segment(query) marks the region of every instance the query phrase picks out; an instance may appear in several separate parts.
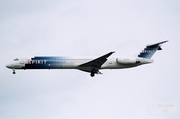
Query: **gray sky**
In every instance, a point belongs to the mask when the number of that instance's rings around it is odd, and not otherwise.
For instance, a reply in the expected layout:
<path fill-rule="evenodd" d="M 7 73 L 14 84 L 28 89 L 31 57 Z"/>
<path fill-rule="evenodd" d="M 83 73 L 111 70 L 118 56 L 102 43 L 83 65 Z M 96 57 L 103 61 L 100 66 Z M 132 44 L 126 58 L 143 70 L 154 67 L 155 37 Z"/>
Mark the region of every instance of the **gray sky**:
<path fill-rule="evenodd" d="M 180 119 L 180 67 L 179 62 L 180 58 L 179 54 L 180 36 L 179 32 L 180 30 L 180 2 L 176 0 L 161 0 L 141 1 L 99 0 L 84 1 L 80 0 L 47 0 L 45 1 L 27 0 L 23 2 L 20 0 L 0 0 L 0 52 L 1 56 L 0 71 L 0 119 L 81 119 L 148 119 Z M 103 75 L 97 75 L 92 79 L 88 73 L 81 72 L 77 70 L 35 70 L 17 71 L 17 75 L 12 75 L 12 71 L 4 67 L 12 59 L 17 57 L 41 55 L 72 56 L 100 56 L 111 51 L 117 51 L 112 56 L 116 57 L 125 56 L 133 56 L 137 54 L 148 44 L 166 40 L 170 41 L 162 46 L 163 50 L 156 53 L 152 58 L 156 61 L 152 64 L 146 65 L 130 69 L 108 70 L 103 70 Z"/>

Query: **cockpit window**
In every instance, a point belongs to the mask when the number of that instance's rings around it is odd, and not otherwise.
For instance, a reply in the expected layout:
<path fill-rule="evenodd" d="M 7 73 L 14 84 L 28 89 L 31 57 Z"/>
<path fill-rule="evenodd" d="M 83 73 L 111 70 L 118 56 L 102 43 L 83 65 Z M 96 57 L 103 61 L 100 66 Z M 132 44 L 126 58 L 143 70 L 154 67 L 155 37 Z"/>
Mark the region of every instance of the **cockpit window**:
<path fill-rule="evenodd" d="M 18 61 L 20 59 L 17 58 L 12 61 Z"/>

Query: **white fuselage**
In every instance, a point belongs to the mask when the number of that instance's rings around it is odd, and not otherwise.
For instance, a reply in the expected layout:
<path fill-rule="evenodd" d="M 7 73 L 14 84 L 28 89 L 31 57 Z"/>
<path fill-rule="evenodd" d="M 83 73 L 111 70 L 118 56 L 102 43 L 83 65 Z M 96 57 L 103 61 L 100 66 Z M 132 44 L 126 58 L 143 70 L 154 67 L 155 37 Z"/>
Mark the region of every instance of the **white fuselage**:
<path fill-rule="evenodd" d="M 14 69 L 79 69 L 78 66 L 85 63 L 93 60 L 94 59 L 86 58 L 69 58 L 53 59 L 46 57 L 44 58 L 34 59 L 26 58 L 16 59 L 7 65 L 6 66 L 7 68 Z M 153 61 L 152 59 L 148 59 L 136 57 L 131 57 L 133 58 L 108 58 L 106 62 L 99 68 L 102 69 L 115 69 L 128 68 L 138 66 L 143 64 L 152 63 Z M 86 68 L 85 66 L 84 68 Z"/>

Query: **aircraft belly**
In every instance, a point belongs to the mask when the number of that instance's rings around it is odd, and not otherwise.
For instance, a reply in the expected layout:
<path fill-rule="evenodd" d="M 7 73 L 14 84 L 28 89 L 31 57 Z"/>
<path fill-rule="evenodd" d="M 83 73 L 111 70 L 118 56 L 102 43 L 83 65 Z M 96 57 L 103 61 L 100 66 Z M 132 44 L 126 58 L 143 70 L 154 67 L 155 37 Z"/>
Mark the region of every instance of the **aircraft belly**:
<path fill-rule="evenodd" d="M 66 63 L 64 64 L 63 64 L 61 68 L 66 69 L 73 69 L 77 68 L 78 65 L 77 65 L 73 63 Z"/>

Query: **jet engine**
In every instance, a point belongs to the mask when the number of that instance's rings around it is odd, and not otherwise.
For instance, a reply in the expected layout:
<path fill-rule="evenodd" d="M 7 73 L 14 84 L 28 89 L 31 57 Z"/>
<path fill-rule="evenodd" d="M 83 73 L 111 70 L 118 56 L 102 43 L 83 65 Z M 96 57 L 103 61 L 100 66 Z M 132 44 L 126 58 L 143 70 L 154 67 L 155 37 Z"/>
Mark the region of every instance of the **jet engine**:
<path fill-rule="evenodd" d="M 122 64 L 136 64 L 137 62 L 135 58 L 130 59 L 128 58 L 118 58 L 116 59 L 117 63 Z"/>

